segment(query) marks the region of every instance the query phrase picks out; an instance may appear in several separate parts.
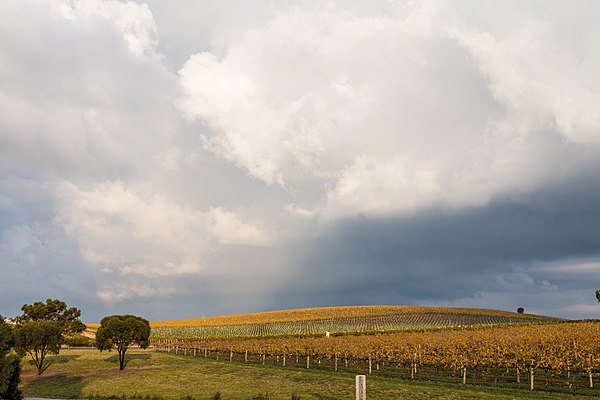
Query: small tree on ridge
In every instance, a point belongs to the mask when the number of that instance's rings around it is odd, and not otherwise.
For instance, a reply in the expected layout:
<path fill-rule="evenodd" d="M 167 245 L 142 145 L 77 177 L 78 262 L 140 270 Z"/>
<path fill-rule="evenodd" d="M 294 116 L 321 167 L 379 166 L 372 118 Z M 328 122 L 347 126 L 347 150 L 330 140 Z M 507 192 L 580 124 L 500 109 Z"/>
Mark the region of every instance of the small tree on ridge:
<path fill-rule="evenodd" d="M 109 351 L 116 346 L 118 352 L 119 360 L 119 370 L 125 369 L 125 354 L 129 346 L 133 344 L 137 344 L 142 348 L 147 348 L 149 344 L 150 328 L 149 322 L 145 319 L 137 316 L 129 315 L 114 315 L 105 317 L 101 321 L 101 325 L 96 334 L 96 346 L 100 351 L 107 350 Z"/>

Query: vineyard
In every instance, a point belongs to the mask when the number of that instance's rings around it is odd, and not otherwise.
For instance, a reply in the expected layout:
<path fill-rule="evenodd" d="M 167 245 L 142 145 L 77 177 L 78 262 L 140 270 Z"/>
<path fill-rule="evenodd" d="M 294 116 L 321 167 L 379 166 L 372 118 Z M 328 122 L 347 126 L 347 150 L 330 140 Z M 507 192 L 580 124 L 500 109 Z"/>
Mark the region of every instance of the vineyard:
<path fill-rule="evenodd" d="M 183 340 L 192 340 L 202 338 L 223 338 L 246 337 L 284 336 L 298 335 L 303 336 L 333 334 L 384 332 L 408 330 L 505 324 L 512 324 L 553 321 L 553 319 L 546 317 L 505 312 L 492 310 L 428 307 L 388 306 L 338 307 L 292 310 L 201 319 L 157 322 L 152 323 L 152 339 L 166 339 L 175 338 Z"/>
<path fill-rule="evenodd" d="M 600 322 L 578 322 L 574 323 L 533 324 L 469 329 L 449 329 L 432 331 L 387 333 L 367 335 L 346 335 L 326 337 L 291 337 L 212 339 L 154 338 L 154 344 L 158 350 L 181 353 L 190 356 L 219 358 L 231 361 L 254 362 L 290 367 L 315 368 L 335 371 L 372 374 L 381 376 L 472 384 L 509 385 L 534 389 L 586 390 L 595 392 L 595 377 L 600 368 Z"/>
<path fill-rule="evenodd" d="M 238 314 L 212 317 L 150 322 L 152 327 L 188 326 L 215 326 L 261 324 L 284 322 L 294 322 L 316 320 L 328 320 L 349 318 L 378 317 L 391 315 L 428 314 L 442 314 L 448 317 L 455 315 L 474 315 L 490 317 L 500 317 L 524 320 L 530 320 L 534 319 L 538 321 L 555 320 L 552 318 L 528 314 L 520 314 L 498 310 L 469 308 L 432 307 L 427 306 L 342 306 L 336 307 L 307 308 L 264 312 L 247 314 Z"/>

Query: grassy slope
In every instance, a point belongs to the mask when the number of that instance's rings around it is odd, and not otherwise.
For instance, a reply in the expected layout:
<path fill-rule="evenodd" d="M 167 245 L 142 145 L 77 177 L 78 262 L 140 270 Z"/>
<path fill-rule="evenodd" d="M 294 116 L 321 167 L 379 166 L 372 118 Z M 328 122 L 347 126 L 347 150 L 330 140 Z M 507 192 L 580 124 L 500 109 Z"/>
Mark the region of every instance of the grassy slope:
<path fill-rule="evenodd" d="M 268 392 L 270 400 L 289 400 L 294 393 L 300 395 L 302 400 L 317 399 L 354 399 L 354 376 L 349 375 L 235 363 L 223 362 L 138 350 L 129 350 L 128 355 L 129 362 L 125 371 L 118 371 L 118 362 L 115 354 L 90 350 L 62 350 L 61 355 L 54 358 L 56 362 L 39 378 L 35 376 L 32 366 L 24 360 L 23 385 L 24 396 L 35 397 L 84 398 L 92 396 L 118 396 L 161 397 L 167 399 L 180 399 L 185 396 L 192 396 L 196 399 L 211 399 L 216 392 L 221 392 L 223 399 L 247 399 L 254 395 Z M 533 393 L 518 390 L 420 384 L 376 378 L 367 378 L 368 399 L 436 399 L 440 400 L 463 399 L 576 399 L 573 395 L 563 394 Z"/>
<path fill-rule="evenodd" d="M 231 315 L 211 317 L 161 321 L 152 322 L 150 326 L 219 326 L 249 324 L 257 324 L 331 319 L 407 314 L 445 314 L 449 316 L 454 315 L 484 315 L 492 317 L 500 317 L 524 319 L 537 319 L 541 321 L 554 320 L 553 318 L 528 314 L 521 314 L 503 311 L 486 309 L 413 306 L 345 306 L 343 307 L 334 307 L 312 308 L 285 310 L 256 313 Z"/>

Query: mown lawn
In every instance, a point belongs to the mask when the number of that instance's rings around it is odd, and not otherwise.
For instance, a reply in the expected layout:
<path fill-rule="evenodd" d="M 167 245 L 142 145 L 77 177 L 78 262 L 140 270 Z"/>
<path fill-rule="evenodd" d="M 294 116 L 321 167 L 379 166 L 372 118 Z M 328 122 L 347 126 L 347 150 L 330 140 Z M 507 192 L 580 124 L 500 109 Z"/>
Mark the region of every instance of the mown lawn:
<path fill-rule="evenodd" d="M 348 375 L 316 371 L 209 360 L 165 353 L 130 349 L 127 354 L 128 362 L 125 371 L 119 371 L 116 353 L 99 352 L 95 350 L 62 350 L 59 356 L 53 357 L 54 364 L 39 378 L 26 358 L 23 363 L 22 388 L 26 397 L 84 398 L 97 397 L 136 397 L 174 399 L 212 399 L 217 392 L 221 393 L 223 400 L 236 399 L 251 399 L 260 395 L 268 395 L 269 400 L 290 400 L 295 393 L 303 400 L 318 400 L 355 399 L 355 377 Z M 592 397 L 503 389 L 468 387 L 417 383 L 367 377 L 367 396 L 368 400 L 383 399 L 437 399 L 441 400 L 470 399 L 589 399 Z"/>

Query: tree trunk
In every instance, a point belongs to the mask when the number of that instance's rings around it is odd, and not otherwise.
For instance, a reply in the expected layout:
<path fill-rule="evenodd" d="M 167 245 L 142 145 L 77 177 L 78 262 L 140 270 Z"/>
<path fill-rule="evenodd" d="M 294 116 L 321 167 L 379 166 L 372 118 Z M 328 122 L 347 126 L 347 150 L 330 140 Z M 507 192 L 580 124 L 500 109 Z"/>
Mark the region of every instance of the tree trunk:
<path fill-rule="evenodd" d="M 124 348 L 118 348 L 119 362 L 119 370 L 123 370 L 125 367 L 125 353 L 127 348 L 126 347 Z"/>

